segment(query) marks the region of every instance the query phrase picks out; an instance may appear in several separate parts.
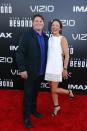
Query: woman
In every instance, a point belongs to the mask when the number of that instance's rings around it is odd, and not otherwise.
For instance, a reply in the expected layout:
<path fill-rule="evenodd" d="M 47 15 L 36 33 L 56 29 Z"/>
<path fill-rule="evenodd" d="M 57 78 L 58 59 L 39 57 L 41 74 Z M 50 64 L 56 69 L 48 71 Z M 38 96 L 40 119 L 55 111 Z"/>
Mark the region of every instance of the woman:
<path fill-rule="evenodd" d="M 68 79 L 68 73 L 67 69 L 69 61 L 69 49 L 67 40 L 64 36 L 60 35 L 62 34 L 62 24 L 59 19 L 54 19 L 51 24 L 51 31 L 53 35 L 49 38 L 48 47 L 48 55 L 46 69 L 45 76 L 45 80 L 47 80 L 48 81 L 51 88 L 53 102 L 54 104 L 54 110 L 52 114 L 53 117 L 56 116 L 60 109 L 60 107 L 58 99 L 58 93 L 66 94 L 70 96 L 70 97 L 74 97 L 74 96 L 71 90 L 67 90 L 62 88 L 59 88 L 59 82 L 62 82 L 62 76 L 64 79 Z"/>

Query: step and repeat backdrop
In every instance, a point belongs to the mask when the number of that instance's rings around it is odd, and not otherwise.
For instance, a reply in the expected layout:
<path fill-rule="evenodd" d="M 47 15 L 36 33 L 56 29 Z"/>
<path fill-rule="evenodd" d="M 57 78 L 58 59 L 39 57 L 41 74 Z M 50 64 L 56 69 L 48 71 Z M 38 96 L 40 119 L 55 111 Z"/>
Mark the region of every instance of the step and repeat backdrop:
<path fill-rule="evenodd" d="M 71 76 L 68 80 L 61 83 L 61 87 L 73 89 L 75 92 L 82 93 L 87 93 L 87 4 L 86 0 L 66 0 L 68 1 L 60 0 L 0 0 L 0 89 L 23 89 L 23 81 L 19 76 L 19 72 L 17 67 L 15 58 L 15 54 L 18 48 L 18 42 L 21 35 L 30 27 L 32 27 L 32 21 L 31 19 L 32 15 L 38 13 L 44 16 L 45 20 L 45 26 L 44 30 L 49 37 L 51 35 L 50 34 L 48 30 L 48 25 L 49 21 L 55 18 L 57 18 L 61 20 L 63 25 L 63 35 L 67 37 L 69 45 L 70 51 L 69 74 L 70 72 Z M 41 84 L 41 91 L 45 91 L 49 90 L 48 82 L 44 81 Z"/>

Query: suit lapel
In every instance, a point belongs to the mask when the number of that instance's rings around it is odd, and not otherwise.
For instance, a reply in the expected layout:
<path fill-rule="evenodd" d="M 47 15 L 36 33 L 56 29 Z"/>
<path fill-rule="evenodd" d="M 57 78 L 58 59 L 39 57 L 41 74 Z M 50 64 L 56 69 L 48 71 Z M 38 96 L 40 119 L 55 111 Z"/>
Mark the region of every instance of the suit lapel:
<path fill-rule="evenodd" d="M 34 40 L 34 43 L 36 43 L 40 49 L 40 46 L 38 42 L 38 39 L 33 29 L 32 28 L 31 34 L 32 32 L 32 36 Z"/>

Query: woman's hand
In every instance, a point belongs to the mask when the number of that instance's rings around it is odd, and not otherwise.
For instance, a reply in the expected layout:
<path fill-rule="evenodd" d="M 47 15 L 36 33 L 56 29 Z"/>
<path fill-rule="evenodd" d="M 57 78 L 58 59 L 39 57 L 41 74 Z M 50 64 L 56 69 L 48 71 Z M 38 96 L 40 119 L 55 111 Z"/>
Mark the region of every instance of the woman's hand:
<path fill-rule="evenodd" d="M 67 70 L 63 70 L 63 75 L 64 81 L 66 78 L 67 80 L 69 75 Z"/>

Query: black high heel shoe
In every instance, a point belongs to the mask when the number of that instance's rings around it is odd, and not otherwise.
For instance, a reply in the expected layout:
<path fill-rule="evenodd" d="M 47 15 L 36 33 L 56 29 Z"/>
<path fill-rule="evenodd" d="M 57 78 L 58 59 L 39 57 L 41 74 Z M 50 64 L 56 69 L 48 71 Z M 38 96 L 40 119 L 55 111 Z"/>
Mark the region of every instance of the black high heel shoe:
<path fill-rule="evenodd" d="M 52 112 L 51 116 L 54 117 L 57 115 L 60 110 L 60 105 L 55 105 L 54 108 L 54 112 Z"/>
<path fill-rule="evenodd" d="M 68 92 L 69 90 L 69 96 L 70 98 L 74 98 L 74 94 L 73 94 L 72 90 L 69 89 Z"/>

